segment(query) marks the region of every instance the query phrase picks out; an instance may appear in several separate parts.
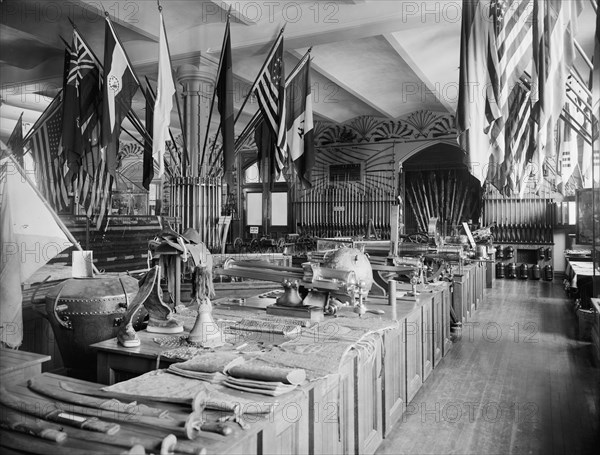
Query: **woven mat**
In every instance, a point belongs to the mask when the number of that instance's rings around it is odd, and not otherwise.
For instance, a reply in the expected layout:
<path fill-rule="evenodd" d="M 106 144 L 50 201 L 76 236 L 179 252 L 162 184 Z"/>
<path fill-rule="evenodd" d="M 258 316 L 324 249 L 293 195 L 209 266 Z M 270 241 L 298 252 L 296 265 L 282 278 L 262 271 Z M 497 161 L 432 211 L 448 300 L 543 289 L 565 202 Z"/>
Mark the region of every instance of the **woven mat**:
<path fill-rule="evenodd" d="M 210 384 L 204 381 L 184 377 L 169 373 L 165 370 L 155 370 L 137 377 L 102 388 L 102 390 L 143 396 L 151 396 L 168 398 L 187 399 L 192 400 L 198 393 L 202 392 L 216 402 L 239 404 L 243 412 L 249 413 L 264 412 L 277 404 L 277 400 L 267 398 L 260 400 L 254 398 L 251 400 L 243 398 L 238 395 L 232 396 L 221 386 Z"/>
<path fill-rule="evenodd" d="M 309 328 L 303 328 L 300 336 L 293 337 L 277 346 L 261 342 L 265 338 L 263 333 L 254 344 L 251 338 L 239 341 L 245 341 L 240 352 L 250 354 L 258 361 L 275 366 L 305 369 L 309 380 L 315 380 L 329 375 L 338 373 L 345 356 L 353 349 L 363 354 L 373 352 L 374 339 L 381 340 L 372 335 L 399 328 L 399 322 L 368 313 L 362 317 L 348 311 L 335 318 L 328 318 Z M 256 311 L 231 310 L 215 307 L 213 311 L 213 318 L 218 325 L 224 328 L 227 324 L 235 323 L 247 318 L 257 318 Z M 177 313 L 176 317 L 183 322 L 185 328 L 193 326 L 197 313 L 194 309 L 185 309 Z M 260 319 L 271 319 L 268 315 L 259 313 Z"/>

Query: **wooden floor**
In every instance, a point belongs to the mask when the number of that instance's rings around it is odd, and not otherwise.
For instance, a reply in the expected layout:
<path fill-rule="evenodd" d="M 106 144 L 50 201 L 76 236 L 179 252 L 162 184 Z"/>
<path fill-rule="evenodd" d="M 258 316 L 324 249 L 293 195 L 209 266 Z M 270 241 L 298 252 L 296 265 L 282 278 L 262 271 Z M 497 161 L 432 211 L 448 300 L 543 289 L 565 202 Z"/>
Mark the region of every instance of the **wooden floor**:
<path fill-rule="evenodd" d="M 509 280 L 495 280 L 493 289 L 486 291 L 486 299 L 463 330 L 462 339 L 442 361 L 407 408 L 407 412 L 390 437 L 384 440 L 377 453 L 404 454 L 600 454 L 600 368 L 594 363 L 590 343 L 577 341 L 578 325 L 572 302 L 566 298 L 561 286 L 557 283 Z"/>

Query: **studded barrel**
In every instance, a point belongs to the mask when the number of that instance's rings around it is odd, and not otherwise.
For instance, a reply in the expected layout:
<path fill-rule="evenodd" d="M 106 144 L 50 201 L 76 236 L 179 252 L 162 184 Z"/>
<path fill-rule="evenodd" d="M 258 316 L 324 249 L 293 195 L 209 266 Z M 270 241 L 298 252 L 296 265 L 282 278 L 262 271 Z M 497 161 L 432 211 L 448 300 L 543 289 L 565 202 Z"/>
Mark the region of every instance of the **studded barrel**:
<path fill-rule="evenodd" d="M 125 314 L 127 307 L 138 291 L 138 282 L 134 277 L 124 276 L 106 276 L 90 278 L 71 278 L 53 287 L 46 296 L 46 313 L 54 332 L 65 367 L 72 370 L 73 375 L 88 379 L 95 379 L 96 363 L 95 352 L 88 347 L 94 343 L 115 337 Z M 145 311 L 138 314 L 134 325 L 139 327 L 146 315 Z"/>

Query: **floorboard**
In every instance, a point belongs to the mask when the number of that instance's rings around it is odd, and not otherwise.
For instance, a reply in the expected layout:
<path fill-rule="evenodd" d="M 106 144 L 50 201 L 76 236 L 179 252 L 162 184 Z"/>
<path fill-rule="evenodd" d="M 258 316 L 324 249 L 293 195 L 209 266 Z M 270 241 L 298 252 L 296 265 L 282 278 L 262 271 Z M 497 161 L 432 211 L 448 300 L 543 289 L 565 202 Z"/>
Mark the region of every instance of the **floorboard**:
<path fill-rule="evenodd" d="M 578 322 L 572 303 L 559 284 L 540 281 L 496 280 L 493 289 L 486 290 L 486 299 L 463 329 L 462 338 L 438 366 L 407 408 L 407 412 L 388 438 L 379 447 L 377 454 L 593 454 L 600 453 L 600 367 L 594 363 L 590 343 L 578 340 Z"/>

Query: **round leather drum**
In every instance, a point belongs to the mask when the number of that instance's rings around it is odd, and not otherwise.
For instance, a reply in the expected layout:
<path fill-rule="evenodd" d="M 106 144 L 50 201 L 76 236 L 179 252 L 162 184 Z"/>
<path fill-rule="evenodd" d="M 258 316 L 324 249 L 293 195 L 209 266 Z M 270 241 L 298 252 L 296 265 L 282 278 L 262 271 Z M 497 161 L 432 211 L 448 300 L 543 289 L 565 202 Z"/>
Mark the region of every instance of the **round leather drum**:
<path fill-rule="evenodd" d="M 71 278 L 53 287 L 46 296 L 46 312 L 54 333 L 65 367 L 74 370 L 76 376 L 95 379 L 96 365 L 95 352 L 88 347 L 92 344 L 115 337 L 125 314 L 128 305 L 138 292 L 138 282 L 134 277 L 126 276 L 106 276 L 91 278 Z M 139 326 L 145 316 L 145 311 L 141 311 L 137 316 Z"/>

